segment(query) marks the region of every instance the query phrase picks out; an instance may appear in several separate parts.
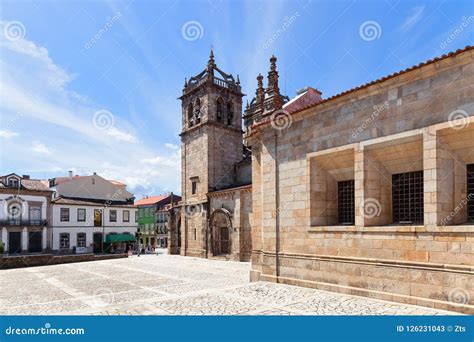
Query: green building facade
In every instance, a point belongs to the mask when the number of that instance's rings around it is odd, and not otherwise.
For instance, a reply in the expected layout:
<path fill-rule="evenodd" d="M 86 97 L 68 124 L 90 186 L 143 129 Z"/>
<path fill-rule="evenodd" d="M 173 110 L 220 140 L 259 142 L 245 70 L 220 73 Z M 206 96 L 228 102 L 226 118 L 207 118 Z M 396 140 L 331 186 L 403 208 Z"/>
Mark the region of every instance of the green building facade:
<path fill-rule="evenodd" d="M 134 203 L 138 208 L 138 241 L 142 248 L 142 249 L 149 250 L 152 248 L 167 248 L 168 236 L 167 225 L 169 213 L 169 208 L 178 203 L 182 198 L 171 193 L 169 195 L 153 196 L 146 197 Z"/>

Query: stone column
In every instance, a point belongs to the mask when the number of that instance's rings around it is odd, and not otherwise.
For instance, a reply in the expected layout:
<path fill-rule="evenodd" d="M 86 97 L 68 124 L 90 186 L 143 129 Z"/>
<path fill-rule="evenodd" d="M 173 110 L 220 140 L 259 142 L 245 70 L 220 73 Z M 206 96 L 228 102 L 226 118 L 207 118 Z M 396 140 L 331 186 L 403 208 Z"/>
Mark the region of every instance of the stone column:
<path fill-rule="evenodd" d="M 438 198 L 437 189 L 437 159 L 436 161 L 437 146 L 436 131 L 432 128 L 427 128 L 423 134 L 423 156 L 424 178 L 424 225 L 428 228 L 433 228 L 437 226 L 437 202 Z"/>
<path fill-rule="evenodd" d="M 28 249 L 28 231 L 26 227 L 24 227 L 22 231 L 22 253 L 27 253 Z"/>
<path fill-rule="evenodd" d="M 180 255 L 182 256 L 186 256 L 187 249 L 188 231 L 188 219 L 186 215 L 186 203 L 184 200 L 181 208 L 181 244 Z M 184 195 L 183 198 L 184 199 Z"/>
<path fill-rule="evenodd" d="M 361 211 L 361 207 L 363 207 L 364 199 L 364 151 L 360 146 L 354 150 L 354 187 L 355 201 L 354 205 L 355 209 L 355 225 L 359 228 L 364 227 L 364 223 L 363 208 Z"/>
<path fill-rule="evenodd" d="M 4 245 L 4 250 L 7 251 L 8 251 L 8 233 L 6 228 L 4 226 L 2 229 L 2 242 Z"/>
<path fill-rule="evenodd" d="M 276 282 L 279 274 L 279 260 L 278 256 L 279 248 L 279 207 L 280 205 L 278 197 L 279 187 L 278 177 L 277 150 L 278 138 L 275 130 L 271 129 L 270 131 L 263 133 L 268 136 L 264 140 L 267 144 L 262 146 L 262 152 L 261 156 L 262 168 L 267 171 L 262 178 L 262 184 L 261 188 L 262 194 L 262 236 L 263 238 L 262 249 L 264 253 L 262 269 L 264 275 L 269 276 L 266 280 Z"/>
<path fill-rule="evenodd" d="M 251 221 L 251 227 L 250 231 L 252 244 L 251 268 L 250 277 L 250 281 L 258 281 L 262 272 L 263 262 L 263 257 L 262 253 L 263 245 L 263 231 L 262 222 L 263 218 L 262 173 L 262 147 L 260 139 L 252 139 L 252 196 L 251 194 L 252 202 L 252 207 L 250 219 Z"/>
<path fill-rule="evenodd" d="M 235 244 L 235 246 L 232 246 L 231 254 L 235 255 L 234 256 L 233 260 L 240 261 L 242 253 L 241 228 L 242 227 L 241 222 L 241 192 L 237 191 L 234 198 L 235 202 L 233 217 L 232 222 L 233 220 L 232 235 L 233 235 L 232 240 L 232 244 Z"/>
<path fill-rule="evenodd" d="M 43 227 L 42 232 L 42 248 L 44 252 L 47 248 L 47 228 L 45 227 Z"/>

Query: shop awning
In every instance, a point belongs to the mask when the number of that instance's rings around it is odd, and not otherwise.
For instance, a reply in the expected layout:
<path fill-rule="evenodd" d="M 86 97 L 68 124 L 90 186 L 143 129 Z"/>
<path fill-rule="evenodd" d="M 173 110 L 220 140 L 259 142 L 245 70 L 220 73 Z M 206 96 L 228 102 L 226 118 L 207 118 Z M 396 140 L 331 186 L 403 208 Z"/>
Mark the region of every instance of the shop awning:
<path fill-rule="evenodd" d="M 110 234 L 106 236 L 106 243 L 114 243 L 131 242 L 135 242 L 135 237 L 131 234 Z"/>

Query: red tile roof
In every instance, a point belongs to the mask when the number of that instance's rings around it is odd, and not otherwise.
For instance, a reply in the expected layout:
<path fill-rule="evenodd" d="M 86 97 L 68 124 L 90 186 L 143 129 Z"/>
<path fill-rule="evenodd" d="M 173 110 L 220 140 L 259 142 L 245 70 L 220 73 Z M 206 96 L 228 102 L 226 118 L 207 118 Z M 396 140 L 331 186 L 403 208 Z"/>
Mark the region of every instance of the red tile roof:
<path fill-rule="evenodd" d="M 307 87 L 302 91 L 296 97 L 292 99 L 283 106 L 283 109 L 290 113 L 298 111 L 302 109 L 316 104 L 322 101 L 321 92 L 311 87 Z"/>
<path fill-rule="evenodd" d="M 144 198 L 141 199 L 135 202 L 134 205 L 138 206 L 143 205 L 147 205 L 154 204 L 168 197 L 168 195 L 162 195 L 158 196 L 151 196 Z"/>

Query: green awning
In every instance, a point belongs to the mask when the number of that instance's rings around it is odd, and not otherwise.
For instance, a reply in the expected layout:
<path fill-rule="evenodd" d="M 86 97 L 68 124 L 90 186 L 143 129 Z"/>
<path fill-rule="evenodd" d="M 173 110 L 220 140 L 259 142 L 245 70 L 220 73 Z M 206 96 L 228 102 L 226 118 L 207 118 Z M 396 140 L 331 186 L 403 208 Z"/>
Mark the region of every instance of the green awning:
<path fill-rule="evenodd" d="M 135 242 L 135 237 L 131 234 L 110 234 L 106 236 L 106 243 L 114 243 L 131 242 Z"/>

